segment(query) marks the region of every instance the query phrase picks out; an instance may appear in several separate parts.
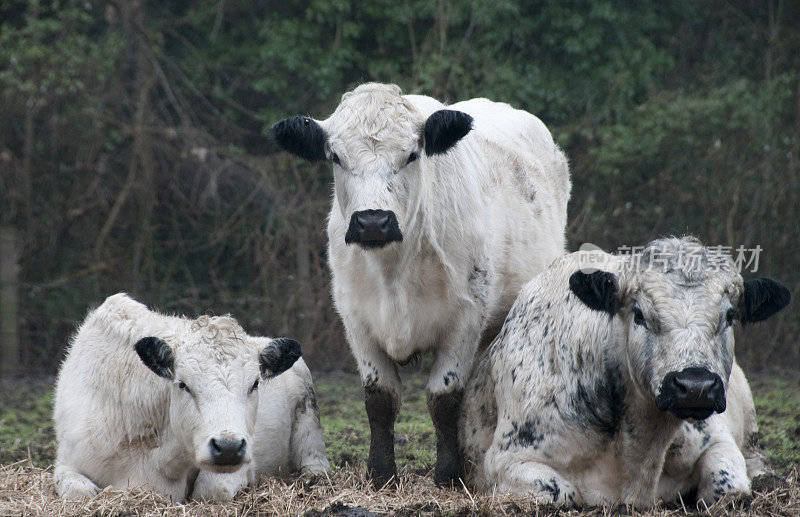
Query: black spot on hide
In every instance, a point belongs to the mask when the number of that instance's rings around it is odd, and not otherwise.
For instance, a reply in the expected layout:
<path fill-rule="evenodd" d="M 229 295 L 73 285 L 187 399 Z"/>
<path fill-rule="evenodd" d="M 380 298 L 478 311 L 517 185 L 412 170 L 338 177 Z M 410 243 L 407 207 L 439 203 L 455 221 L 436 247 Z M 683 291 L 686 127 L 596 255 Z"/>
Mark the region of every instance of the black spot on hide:
<path fill-rule="evenodd" d="M 516 422 L 512 422 L 512 430 L 503 435 L 504 442 L 501 446 L 501 450 L 507 450 L 513 446 L 523 448 L 527 448 L 538 449 L 545 434 L 539 431 L 539 420 L 532 421 L 528 420 L 521 425 Z"/>
<path fill-rule="evenodd" d="M 309 161 L 318 161 L 325 160 L 325 145 L 327 137 L 322 127 L 311 118 L 302 116 L 294 116 L 283 120 L 273 125 L 271 130 L 277 144 L 283 149 Z"/>
<path fill-rule="evenodd" d="M 574 411 L 570 416 L 571 420 L 586 424 L 591 427 L 596 429 L 609 438 L 616 436 L 619 431 L 621 423 L 627 410 L 624 400 L 626 391 L 624 386 L 620 382 L 620 371 L 615 368 L 608 368 L 604 377 L 592 385 L 586 386 L 583 381 L 579 380 L 574 394 Z"/>
<path fill-rule="evenodd" d="M 469 115 L 465 113 L 453 110 L 444 109 L 435 112 L 427 119 L 424 129 L 424 138 L 425 152 L 428 157 L 445 153 L 453 147 L 460 140 L 469 133 L 472 128 L 473 118 Z"/>

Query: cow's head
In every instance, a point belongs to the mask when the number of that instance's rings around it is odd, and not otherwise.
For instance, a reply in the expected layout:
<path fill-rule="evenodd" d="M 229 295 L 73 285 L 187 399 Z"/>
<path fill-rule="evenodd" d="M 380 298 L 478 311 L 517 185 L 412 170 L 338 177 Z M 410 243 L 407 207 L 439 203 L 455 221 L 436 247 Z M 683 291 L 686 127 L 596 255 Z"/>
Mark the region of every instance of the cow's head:
<path fill-rule="evenodd" d="M 272 340 L 249 337 L 232 317 L 202 317 L 193 322 L 190 332 L 175 336 L 145 337 L 136 342 L 135 349 L 142 361 L 152 372 L 170 383 L 169 400 L 169 426 L 193 457 L 197 467 L 217 472 L 233 472 L 251 461 L 251 443 L 257 415 L 259 383 L 281 373 L 291 367 L 301 354 L 299 342 L 290 339 L 282 338 Z"/>
<path fill-rule="evenodd" d="M 670 412 L 679 418 L 703 419 L 726 408 L 726 392 L 734 355 L 733 325 L 738 321 L 743 325 L 766 319 L 786 306 L 791 298 L 788 289 L 774 279 L 762 278 L 743 282 L 730 257 L 702 246 L 697 240 L 671 238 L 653 241 L 639 254 L 633 255 L 617 273 L 600 270 L 589 273 L 578 271 L 570 277 L 570 289 L 584 303 L 593 309 L 606 312 L 616 319 L 614 327 L 615 341 L 623 346 L 629 372 L 639 391 L 650 394 L 659 410 Z"/>
<path fill-rule="evenodd" d="M 424 188 L 439 178 L 423 178 L 426 163 L 431 157 L 447 153 L 472 129 L 472 117 L 462 112 L 443 109 L 425 117 L 402 93 L 398 86 L 369 83 L 345 94 L 339 106 L 327 120 L 318 121 L 308 117 L 295 116 L 276 123 L 271 129 L 279 147 L 310 161 L 329 160 L 333 165 L 336 202 L 344 220 L 349 222 L 344 242 L 368 248 L 382 248 L 390 243 L 402 241 L 404 232 L 415 224 Z"/>

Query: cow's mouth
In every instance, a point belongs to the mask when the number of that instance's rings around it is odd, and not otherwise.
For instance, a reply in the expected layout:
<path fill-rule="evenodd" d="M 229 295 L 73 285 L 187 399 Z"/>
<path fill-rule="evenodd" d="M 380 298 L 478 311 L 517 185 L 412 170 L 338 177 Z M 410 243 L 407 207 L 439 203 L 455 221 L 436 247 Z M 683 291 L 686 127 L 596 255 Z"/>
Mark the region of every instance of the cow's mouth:
<path fill-rule="evenodd" d="M 235 465 L 221 465 L 208 461 L 203 461 L 198 466 L 200 469 L 216 473 L 233 473 L 237 471 L 250 462 L 248 461 L 239 463 Z"/>

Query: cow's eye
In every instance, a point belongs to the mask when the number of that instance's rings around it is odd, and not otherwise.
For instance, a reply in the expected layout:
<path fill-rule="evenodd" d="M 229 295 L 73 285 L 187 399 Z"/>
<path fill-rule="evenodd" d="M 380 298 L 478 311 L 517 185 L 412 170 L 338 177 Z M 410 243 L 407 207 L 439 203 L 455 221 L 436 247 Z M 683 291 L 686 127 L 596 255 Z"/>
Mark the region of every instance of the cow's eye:
<path fill-rule="evenodd" d="M 338 154 L 334 153 L 332 153 L 331 158 L 332 162 L 338 165 L 341 165 L 341 162 L 339 157 Z"/>
<path fill-rule="evenodd" d="M 737 314 L 735 309 L 731 308 L 726 312 L 726 320 L 727 326 L 731 326 L 736 318 Z"/>
<path fill-rule="evenodd" d="M 250 389 L 249 393 L 253 393 L 254 392 L 258 389 L 259 385 L 259 380 L 257 379 L 254 383 Z"/>
<path fill-rule="evenodd" d="M 191 395 L 192 393 L 191 389 L 182 381 L 181 380 L 178 384 L 178 387 L 182 390 L 186 392 Z"/>
<path fill-rule="evenodd" d="M 639 308 L 633 308 L 634 324 L 642 326 L 646 327 L 646 321 L 642 312 Z"/>
<path fill-rule="evenodd" d="M 418 156 L 418 153 L 416 152 L 412 152 L 409 156 L 407 160 L 405 165 L 407 165 L 417 160 Z"/>

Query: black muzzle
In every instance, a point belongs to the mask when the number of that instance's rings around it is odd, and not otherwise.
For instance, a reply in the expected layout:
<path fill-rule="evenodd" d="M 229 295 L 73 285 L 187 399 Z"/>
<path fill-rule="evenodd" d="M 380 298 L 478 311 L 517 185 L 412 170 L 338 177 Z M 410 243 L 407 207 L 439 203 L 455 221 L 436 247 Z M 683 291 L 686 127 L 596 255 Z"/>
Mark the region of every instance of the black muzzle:
<path fill-rule="evenodd" d="M 380 248 L 391 242 L 400 242 L 403 238 L 396 216 L 393 211 L 377 210 L 363 210 L 352 214 L 348 229 L 345 238 L 346 244 L 356 243 L 368 248 Z"/>
<path fill-rule="evenodd" d="M 659 395 L 656 398 L 656 405 L 660 411 L 669 411 L 679 418 L 706 419 L 715 412 L 720 413 L 724 412 L 726 408 L 726 400 L 723 382 L 719 376 L 704 368 L 696 367 L 691 367 L 678 372 L 670 372 L 664 378 Z"/>

